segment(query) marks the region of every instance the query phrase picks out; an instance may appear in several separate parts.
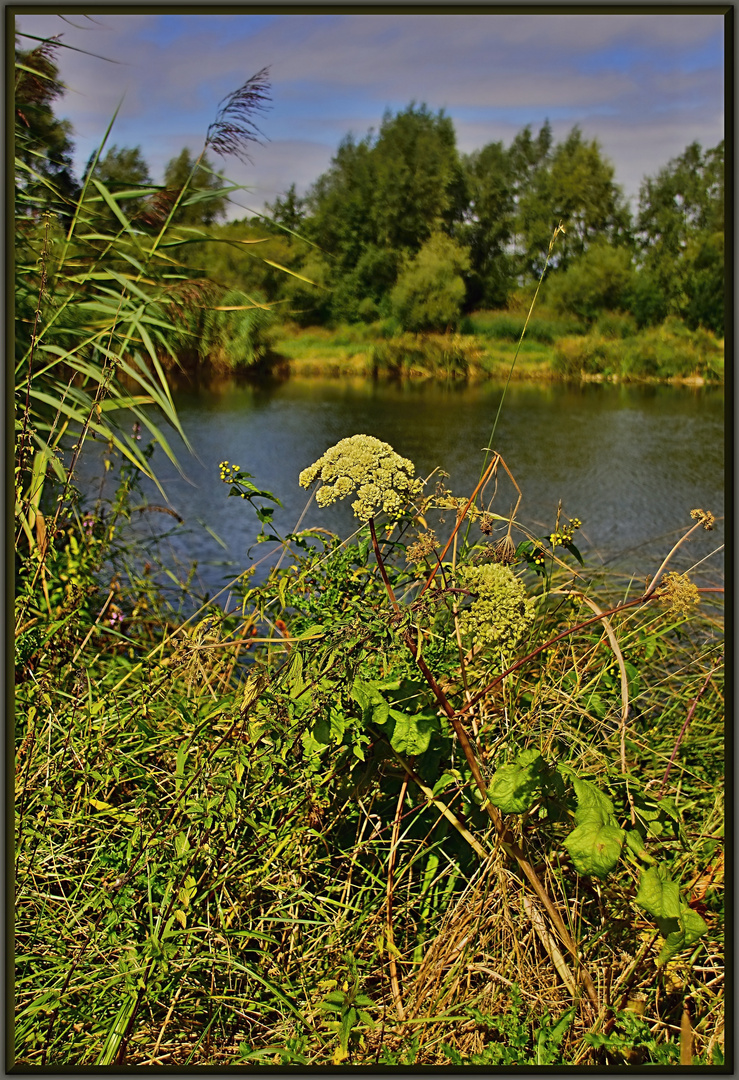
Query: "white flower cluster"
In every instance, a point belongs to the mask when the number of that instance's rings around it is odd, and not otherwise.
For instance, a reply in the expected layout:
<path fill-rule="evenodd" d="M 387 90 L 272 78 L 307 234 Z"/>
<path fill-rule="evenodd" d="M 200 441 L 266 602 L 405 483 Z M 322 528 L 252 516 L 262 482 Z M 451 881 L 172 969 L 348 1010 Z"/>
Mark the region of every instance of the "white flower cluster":
<path fill-rule="evenodd" d="M 327 450 L 320 459 L 300 474 L 299 484 L 307 488 L 316 478 L 323 482 L 316 495 L 317 504 L 323 507 L 356 491 L 358 496 L 352 507 L 355 515 L 365 523 L 382 511 L 391 517 L 399 517 L 406 502 L 420 492 L 423 482 L 414 478 L 415 468 L 412 462 L 398 455 L 389 444 L 367 435 L 356 435 L 342 440 Z"/>
<path fill-rule="evenodd" d="M 508 653 L 513 649 L 529 629 L 534 619 L 534 601 L 526 598 L 525 586 L 509 567 L 498 563 L 464 567 L 459 574 L 461 584 L 475 594 L 477 598 L 469 609 L 463 612 L 460 618 L 461 632 L 470 634 L 478 646 L 494 645 Z"/>

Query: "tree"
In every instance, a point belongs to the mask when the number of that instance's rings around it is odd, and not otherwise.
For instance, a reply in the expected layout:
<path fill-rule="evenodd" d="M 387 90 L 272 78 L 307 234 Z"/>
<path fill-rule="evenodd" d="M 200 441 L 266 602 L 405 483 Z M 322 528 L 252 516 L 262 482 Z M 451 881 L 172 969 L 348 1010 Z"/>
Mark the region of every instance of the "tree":
<path fill-rule="evenodd" d="M 415 256 L 407 256 L 390 297 L 392 311 L 404 330 L 415 332 L 433 330 L 441 331 L 457 327 L 465 297 L 465 283 L 462 275 L 468 272 L 470 264 L 468 252 L 451 238 L 440 232 L 435 232 L 426 242 Z"/>
<path fill-rule="evenodd" d="M 633 278 L 631 254 L 625 247 L 613 247 L 603 239 L 599 239 L 564 271 L 558 271 L 551 277 L 546 295 L 557 309 L 591 320 L 596 318 L 601 312 L 622 310 L 627 307 Z"/>
<path fill-rule="evenodd" d="M 270 217 L 264 223 L 269 226 L 274 222 L 274 230 L 285 235 L 289 244 L 292 244 L 293 238 L 290 234 L 299 231 L 306 215 L 306 201 L 297 195 L 295 183 L 292 183 L 285 194 L 283 199 L 277 196 L 274 203 L 266 203 L 265 207 Z"/>
<path fill-rule="evenodd" d="M 520 194 L 517 231 L 520 235 L 524 267 L 535 278 L 541 273 L 554 229 L 560 221 L 565 227 L 564 239 L 558 246 L 555 262 L 565 269 L 572 259 L 579 257 L 600 237 L 618 243 L 629 243 L 629 212 L 621 190 L 614 182 L 614 166 L 603 157 L 597 140 L 585 140 L 576 125 L 564 142 L 557 145 L 549 160 L 534 171 L 529 188 Z"/>
<path fill-rule="evenodd" d="M 672 160 L 653 178 L 647 177 L 641 187 L 637 225 L 642 276 L 664 297 L 664 312 L 685 318 L 690 326 L 704 325 L 718 333 L 723 333 L 724 263 L 723 237 L 724 219 L 724 142 L 704 152 L 699 143 L 693 141 L 679 157 Z"/>
<path fill-rule="evenodd" d="M 386 112 L 373 152 L 375 185 L 370 210 L 377 246 L 398 250 L 417 251 L 433 232 L 451 230 L 454 223 L 461 220 L 466 200 L 463 168 L 456 149 L 456 139 L 452 120 L 441 111 L 434 115 L 424 104 L 417 108 L 414 102 L 407 109 L 394 116 Z"/>
<path fill-rule="evenodd" d="M 136 190 L 151 188 L 152 182 L 148 165 L 143 156 L 140 146 L 132 147 L 118 147 L 115 143 L 94 163 L 94 153 L 88 160 L 85 171 L 86 178 L 92 169 L 92 178 L 101 182 L 113 196 L 127 192 L 126 199 L 120 201 L 121 209 L 128 218 L 134 219 L 144 206 L 144 196 L 136 197 Z M 119 229 L 120 223 L 97 190 L 93 184 L 89 191 L 91 197 L 99 204 L 96 213 L 110 228 Z"/>
<path fill-rule="evenodd" d="M 471 265 L 467 301 L 470 306 L 503 306 L 514 281 L 514 268 L 509 248 L 513 235 L 513 218 L 515 202 L 515 187 L 514 170 L 511 157 L 501 142 L 495 142 L 463 158 L 466 184 L 467 205 L 462 226 L 455 230 L 455 237 L 468 248 Z"/>
<path fill-rule="evenodd" d="M 25 209 L 30 210 L 52 205 L 61 216 L 76 200 L 80 188 L 73 173 L 71 130 L 70 122 L 55 117 L 52 105 L 65 91 L 53 56 L 59 42 L 49 39 L 30 51 L 15 49 L 15 137 L 17 196 Z"/>
<path fill-rule="evenodd" d="M 327 173 L 319 178 L 308 193 L 306 231 L 312 240 L 332 258 L 332 282 L 336 290 L 333 317 L 344 317 L 368 298 L 377 307 L 388 294 L 401 256 L 415 254 L 435 231 L 450 232 L 455 222 L 461 221 L 465 202 L 463 170 L 456 148 L 453 124 L 449 118 L 413 104 L 395 116 L 386 112 L 378 134 L 371 131 L 361 141 L 349 136 L 342 141 Z M 363 289 L 367 279 L 376 284 L 370 295 L 352 290 Z M 370 273 L 369 266 L 381 269 L 379 278 Z M 365 318 L 374 314 L 365 304 Z"/>
<path fill-rule="evenodd" d="M 217 195 L 225 187 L 223 173 L 216 173 L 214 166 L 205 154 L 198 163 L 189 186 L 187 196 L 177 208 L 173 218 L 173 223 L 193 226 L 210 225 L 224 217 L 228 200 L 227 194 Z M 188 148 L 184 148 L 176 158 L 172 158 L 165 167 L 164 184 L 170 198 L 173 202 L 187 183 L 196 165 L 196 160 L 192 156 Z"/>

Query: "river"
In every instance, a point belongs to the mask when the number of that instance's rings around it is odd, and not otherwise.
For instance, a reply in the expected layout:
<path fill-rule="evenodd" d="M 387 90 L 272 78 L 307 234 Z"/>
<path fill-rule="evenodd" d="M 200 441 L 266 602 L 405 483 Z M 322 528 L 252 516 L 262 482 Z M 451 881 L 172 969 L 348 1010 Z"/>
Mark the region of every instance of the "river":
<path fill-rule="evenodd" d="M 230 489 L 219 480 L 218 463 L 225 459 L 254 474 L 254 483 L 278 495 L 283 504 L 273 519 L 279 532 L 292 530 L 306 507 L 306 492 L 298 486 L 297 475 L 339 439 L 358 433 L 373 434 L 413 461 L 420 477 L 439 467 L 450 473 L 446 483 L 456 495 L 468 495 L 476 485 L 503 389 L 499 383 L 441 385 L 425 381 L 394 383 L 357 379 L 291 379 L 265 387 L 229 378 L 175 391 L 175 404 L 196 456 L 177 446 L 187 478 L 180 477 L 161 453 L 153 458 L 173 509 L 185 520 L 166 542 L 180 575 L 195 561 L 201 587 L 211 595 L 274 545 L 252 547 L 260 526 L 246 501 L 226 497 Z M 723 517 L 725 436 L 724 390 L 700 387 L 512 382 L 508 388 L 493 444 L 503 457 L 524 495 L 518 517 L 534 531 L 545 534 L 553 530 L 560 499 L 564 516 L 582 519 L 579 547 L 595 562 L 615 563 L 642 579 L 691 522 L 690 510 L 699 506 Z M 322 511 L 312 503 L 302 525 L 321 525 L 347 536 L 356 525 L 348 505 L 338 504 Z M 705 558 L 723 543 L 723 520 L 710 533 L 698 532 L 681 553 L 681 569 Z M 517 495 L 502 473 L 493 510 L 509 513 Z M 719 579 L 723 565 L 721 552 L 701 563 L 708 580 Z M 136 530 L 162 530 L 172 519 L 146 513 Z M 84 471 L 89 481 L 96 468 L 95 455 L 87 455 Z"/>

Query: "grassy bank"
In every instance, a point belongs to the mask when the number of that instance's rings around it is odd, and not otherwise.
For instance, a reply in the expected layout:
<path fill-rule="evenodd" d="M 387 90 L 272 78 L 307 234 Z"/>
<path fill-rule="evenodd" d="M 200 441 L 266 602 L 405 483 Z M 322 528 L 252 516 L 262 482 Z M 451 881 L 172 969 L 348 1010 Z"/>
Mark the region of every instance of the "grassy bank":
<path fill-rule="evenodd" d="M 320 327 L 302 328 L 290 323 L 275 328 L 272 348 L 284 370 L 298 376 L 382 375 L 396 376 L 480 379 L 507 377 L 518 348 L 514 379 L 606 379 L 629 381 L 659 381 L 723 383 L 724 343 L 705 330 L 692 331 L 675 318 L 659 326 L 638 330 L 631 316 L 616 314 L 604 315 L 592 326 L 575 320 L 541 316 L 530 319 L 520 349 L 518 343 L 525 324 L 525 313 L 478 312 L 464 319 L 459 333 L 425 334 L 394 333 L 385 323 L 346 325 L 331 329 Z"/>
<path fill-rule="evenodd" d="M 722 593 L 696 591 L 687 578 L 664 576 L 646 591 L 577 562 L 576 522 L 557 521 L 550 536 L 532 536 L 465 492 L 427 491 L 387 529 L 371 517 L 347 543 L 317 530 L 285 538 L 283 565 L 258 589 L 245 577 L 231 584 L 229 610 L 205 600 L 188 622 L 156 578 L 157 540 L 146 542 L 147 567 L 121 535 L 140 497 L 129 474 L 111 502 L 90 502 L 80 528 L 71 523 L 44 556 L 44 588 L 27 578 L 16 648 L 16 1064 L 31 1066 L 264 1065 L 311 1066 L 720 1064 L 723 1060 L 723 775 Z M 255 494 L 248 476 L 223 463 L 224 493 L 244 494 L 265 512 L 272 497 Z M 426 525 L 427 517 L 456 510 L 457 542 L 444 551 Z M 384 457 L 395 485 L 408 466 Z M 195 596 L 185 568 L 174 594 Z M 706 514 L 685 529 L 711 525 Z M 493 600 L 493 615 L 474 605 Z"/>

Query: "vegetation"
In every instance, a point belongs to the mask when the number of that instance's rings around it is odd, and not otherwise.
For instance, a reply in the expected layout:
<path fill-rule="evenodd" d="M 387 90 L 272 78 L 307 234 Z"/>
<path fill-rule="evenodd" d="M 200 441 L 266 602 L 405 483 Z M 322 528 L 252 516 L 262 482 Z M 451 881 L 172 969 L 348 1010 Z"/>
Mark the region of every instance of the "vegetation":
<path fill-rule="evenodd" d="M 177 209 L 219 202 L 223 188 L 196 185 L 206 152 L 242 152 L 267 89 L 262 71 L 225 100 L 179 191 L 117 186 L 96 155 L 76 196 L 19 154 L 16 225 L 15 480 L 15 1025 L 12 1065 L 23 1067 L 337 1065 L 723 1065 L 723 591 L 672 571 L 672 558 L 691 531 L 713 527 L 710 511 L 694 508 L 683 535 L 657 568 L 637 566 L 628 581 L 584 565 L 575 540 L 581 522 L 560 512 L 542 536 L 495 509 L 518 485 L 499 453 L 487 452 L 475 491 L 454 494 L 441 473 L 418 479 L 413 463 L 369 435 L 343 440 L 292 481 L 316 490 L 317 505 L 352 496 L 359 529 L 345 540 L 320 528 L 277 536 L 271 515 L 278 498 L 234 462 L 219 466 L 229 511 L 255 510 L 272 570 L 259 585 L 252 566 L 227 587 L 232 600 L 198 598 L 187 570 L 179 577 L 160 555 L 173 512 L 142 498 L 140 476 L 156 477 L 155 454 L 171 454 L 159 417 L 180 430 L 160 356 L 198 345 L 204 305 L 218 318 L 204 328 L 220 348 L 238 331 L 229 315 L 264 311 L 250 291 L 216 301 L 180 255 L 205 235 Z M 112 498 L 76 490 L 79 455 L 92 439 L 107 448 L 105 469 L 118 477 Z M 448 128 L 426 117 L 424 131 L 445 169 Z"/>
<path fill-rule="evenodd" d="M 569 329 L 546 344 L 559 345 L 557 361 L 542 366 L 551 375 L 603 374 L 621 378 L 721 377 L 724 317 L 724 146 L 705 149 L 695 142 L 641 186 L 637 210 L 633 214 L 596 139 L 587 139 L 577 126 L 559 143 L 546 121 L 536 135 L 528 125 L 507 145 L 495 141 L 468 155 L 458 153 L 452 119 L 415 102 L 396 113 L 386 112 L 377 131 L 343 139 L 328 170 L 300 197 L 294 183 L 259 215 L 224 223 L 230 188 L 204 152 L 196 160 L 188 147 L 166 165 L 163 185 L 154 185 L 140 149 L 112 146 L 86 166 L 88 244 L 95 230 L 107 236 L 121 220 L 94 185 L 103 183 L 136 236 L 155 235 L 165 221 L 181 229 L 176 253 L 178 276 L 191 282 L 187 335 L 173 351 L 186 365 L 262 370 L 267 362 L 295 355 L 275 345 L 294 329 L 369 327 L 377 354 L 411 349 L 404 363 L 389 368 L 419 369 L 416 357 L 427 352 L 423 369 L 459 376 L 459 364 L 443 371 L 426 335 L 468 333 L 482 312 L 498 328 L 524 310 L 548 260 L 540 307 L 550 324 L 568 323 Z M 52 42 L 18 55 L 17 114 L 21 189 L 58 215 L 74 203 L 81 186 L 71 174 L 71 131 L 52 111 L 62 91 L 55 74 Z M 470 341 L 464 349 L 481 360 L 465 365 L 469 375 L 485 375 L 506 359 L 485 349 L 486 342 Z M 676 363 L 654 362 L 654 339 L 679 337 Z M 630 338 L 626 356 L 613 344 L 604 350 L 601 338 Z M 556 250 L 549 252 L 550 237 L 560 225 Z M 265 303 L 274 309 L 266 334 Z M 577 346 L 560 338 L 585 337 Z M 252 121 L 248 137 L 260 135 Z M 620 326 L 615 335 L 602 326 Z"/>

